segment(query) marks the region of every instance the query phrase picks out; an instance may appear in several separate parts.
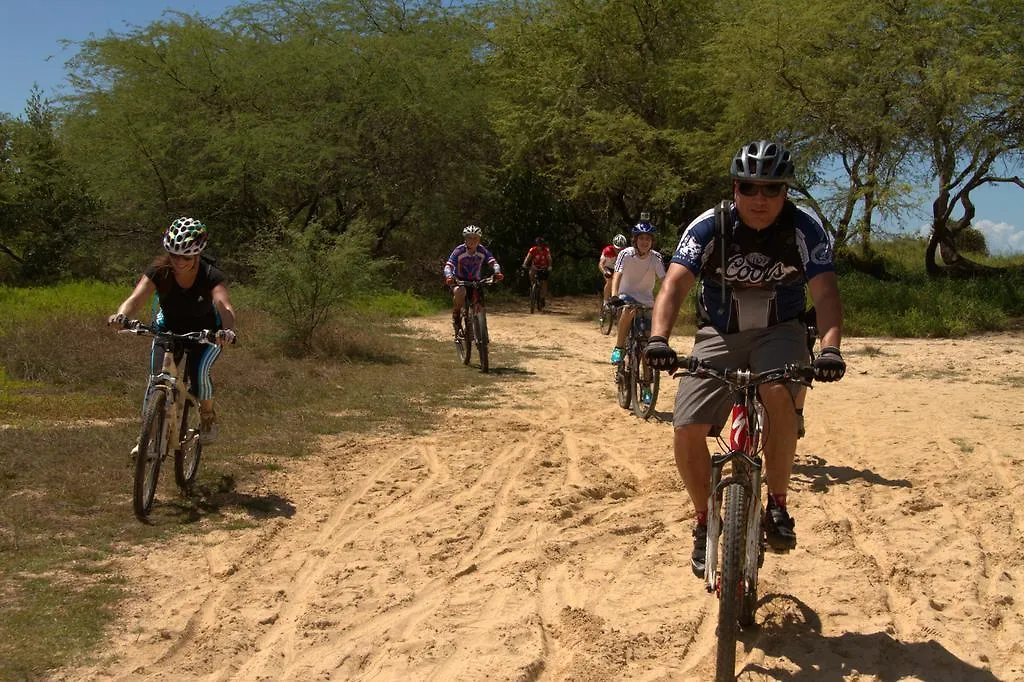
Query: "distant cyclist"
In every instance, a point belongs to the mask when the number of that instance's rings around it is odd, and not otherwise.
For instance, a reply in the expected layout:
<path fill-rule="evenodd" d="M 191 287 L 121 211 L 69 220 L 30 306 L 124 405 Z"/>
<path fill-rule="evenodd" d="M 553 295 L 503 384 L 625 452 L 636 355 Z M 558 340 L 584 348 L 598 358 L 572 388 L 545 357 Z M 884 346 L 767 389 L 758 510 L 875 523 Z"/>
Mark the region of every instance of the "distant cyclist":
<path fill-rule="evenodd" d="M 208 242 L 208 231 L 204 224 L 192 218 L 182 217 L 172 222 L 165 233 L 162 242 L 164 250 L 146 270 L 129 296 L 108 319 L 108 324 L 119 325 L 135 317 L 155 292 L 160 305 L 153 324 L 157 329 L 177 333 L 185 333 L 207 330 L 216 331 L 216 345 L 194 343 L 190 349 L 187 371 L 190 377 L 190 390 L 200 402 L 201 422 L 200 442 L 207 445 L 216 439 L 217 431 L 210 371 L 221 351 L 221 346 L 234 341 L 235 315 L 226 284 L 224 272 L 200 257 Z M 154 339 L 150 366 L 153 373 L 159 372 L 163 364 L 164 347 Z"/>
<path fill-rule="evenodd" d="M 651 224 L 647 213 L 642 213 L 640 221 L 632 229 L 633 245 L 622 249 L 618 256 L 612 281 L 612 298 L 629 298 L 648 307 L 653 306 L 654 299 L 653 291 L 657 280 L 663 279 L 666 274 L 665 266 L 660 253 L 653 250 L 654 238 L 656 228 Z M 628 333 L 634 317 L 634 310 L 624 309 L 619 321 L 616 344 L 611 355 L 611 363 L 616 364 L 621 362 L 625 353 L 625 345 Z M 646 313 L 649 321 L 650 312 Z"/>
<path fill-rule="evenodd" d="M 612 279 L 614 274 L 615 266 L 619 254 L 628 244 L 627 238 L 621 234 L 616 234 L 611 243 L 602 250 L 598 263 L 598 268 L 604 278 L 603 298 L 606 303 L 612 295 Z"/>
<path fill-rule="evenodd" d="M 523 262 L 523 268 L 529 267 L 529 274 L 531 285 L 540 281 L 540 304 L 542 309 L 547 298 L 548 279 L 552 264 L 552 257 L 548 246 L 542 237 L 536 237 L 534 246 L 530 248 Z"/>
<path fill-rule="evenodd" d="M 446 284 L 453 288 L 453 304 L 452 317 L 453 327 L 456 332 L 461 328 L 460 310 L 464 304 L 466 292 L 465 287 L 456 285 L 456 280 L 469 281 L 478 281 L 482 279 L 482 267 L 485 263 L 492 268 L 495 280 L 499 281 L 503 279 L 500 266 L 489 250 L 481 244 L 482 236 L 482 229 L 475 225 L 467 225 L 463 230 L 464 243 L 456 247 L 447 259 L 443 272 Z"/>

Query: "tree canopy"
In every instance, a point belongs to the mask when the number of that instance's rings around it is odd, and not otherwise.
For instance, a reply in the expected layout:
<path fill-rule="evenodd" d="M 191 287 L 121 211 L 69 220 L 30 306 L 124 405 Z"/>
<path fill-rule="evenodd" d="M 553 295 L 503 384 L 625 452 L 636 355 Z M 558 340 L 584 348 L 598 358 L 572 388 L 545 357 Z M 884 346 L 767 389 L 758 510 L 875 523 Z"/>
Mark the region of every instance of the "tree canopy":
<path fill-rule="evenodd" d="M 880 218 L 899 221 L 913 192 L 932 192 L 932 234 L 925 257 L 933 274 L 965 269 L 957 239 L 974 221 L 970 192 L 987 182 L 1024 183 L 1007 170 L 1021 161 L 1024 99 L 1024 8 L 1011 0 L 753 0 L 739 4 L 710 0 L 506 0 L 453 5 L 435 0 L 270 0 L 241 3 L 216 19 L 174 12 L 147 26 L 83 41 L 68 69 L 72 95 L 52 104 L 33 92 L 23 117 L 0 119 L 0 277 L 25 281 L 72 275 L 110 275 L 157 247 L 160 232 L 176 215 L 196 215 L 210 225 L 220 254 L 243 275 L 255 235 L 282 216 L 298 230 L 314 222 L 329 234 L 370 231 L 372 256 L 398 255 L 400 278 L 423 279 L 456 240 L 464 223 L 483 224 L 496 252 L 522 250 L 539 233 L 573 256 L 589 255 L 647 210 L 669 236 L 728 192 L 727 160 L 743 142 L 761 137 L 783 141 L 797 153 L 800 198 L 815 209 L 840 246 L 869 251 Z M 103 273 L 81 252 L 99 248 L 124 255 Z"/>

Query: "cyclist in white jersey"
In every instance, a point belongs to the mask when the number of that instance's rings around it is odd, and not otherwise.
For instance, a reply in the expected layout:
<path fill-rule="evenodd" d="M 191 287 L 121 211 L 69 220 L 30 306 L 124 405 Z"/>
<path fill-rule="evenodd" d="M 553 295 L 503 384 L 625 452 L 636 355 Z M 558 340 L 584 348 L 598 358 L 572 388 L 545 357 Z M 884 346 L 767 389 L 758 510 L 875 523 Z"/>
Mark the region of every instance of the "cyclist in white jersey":
<path fill-rule="evenodd" d="M 655 227 L 651 224 L 647 213 L 641 213 L 641 221 L 632 228 L 633 245 L 624 249 L 619 253 L 612 281 L 612 298 L 635 301 L 651 308 L 654 302 L 654 289 L 656 281 L 665 278 L 666 270 L 661 255 L 653 249 Z M 621 362 L 625 353 L 625 344 L 629 329 L 633 321 L 634 311 L 630 309 L 624 309 L 619 321 L 616 344 L 612 352 L 611 361 L 614 365 Z M 649 324 L 651 314 L 649 310 L 643 313 Z"/>

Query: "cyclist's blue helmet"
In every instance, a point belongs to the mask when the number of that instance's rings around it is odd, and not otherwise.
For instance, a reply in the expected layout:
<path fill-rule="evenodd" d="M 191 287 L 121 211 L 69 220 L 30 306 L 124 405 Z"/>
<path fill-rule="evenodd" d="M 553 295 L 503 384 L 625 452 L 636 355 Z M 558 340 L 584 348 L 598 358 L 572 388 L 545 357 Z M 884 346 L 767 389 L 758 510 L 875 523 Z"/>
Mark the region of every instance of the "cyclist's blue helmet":
<path fill-rule="evenodd" d="M 640 221 L 632 229 L 632 235 L 649 234 L 653 236 L 656 232 L 656 228 L 649 222 L 645 220 Z"/>

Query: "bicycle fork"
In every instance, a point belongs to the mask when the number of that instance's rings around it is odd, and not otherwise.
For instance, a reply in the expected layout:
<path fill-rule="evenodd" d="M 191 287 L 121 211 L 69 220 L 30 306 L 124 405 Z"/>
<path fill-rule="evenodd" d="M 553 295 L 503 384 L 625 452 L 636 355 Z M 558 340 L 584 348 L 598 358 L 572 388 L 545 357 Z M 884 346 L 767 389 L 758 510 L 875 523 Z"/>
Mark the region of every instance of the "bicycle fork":
<path fill-rule="evenodd" d="M 760 495 L 762 476 L 762 463 L 760 457 L 751 457 L 742 451 L 732 450 L 728 453 L 712 455 L 711 490 L 708 501 L 707 536 L 707 545 L 705 557 L 705 579 L 707 592 L 713 593 L 721 589 L 718 567 L 719 545 L 722 532 L 722 509 L 726 488 L 738 483 L 744 490 L 744 506 L 745 532 L 743 578 L 746 586 L 755 582 L 762 559 L 762 534 L 760 514 Z M 723 469 L 729 461 L 733 464 L 730 475 L 723 477 Z"/>

